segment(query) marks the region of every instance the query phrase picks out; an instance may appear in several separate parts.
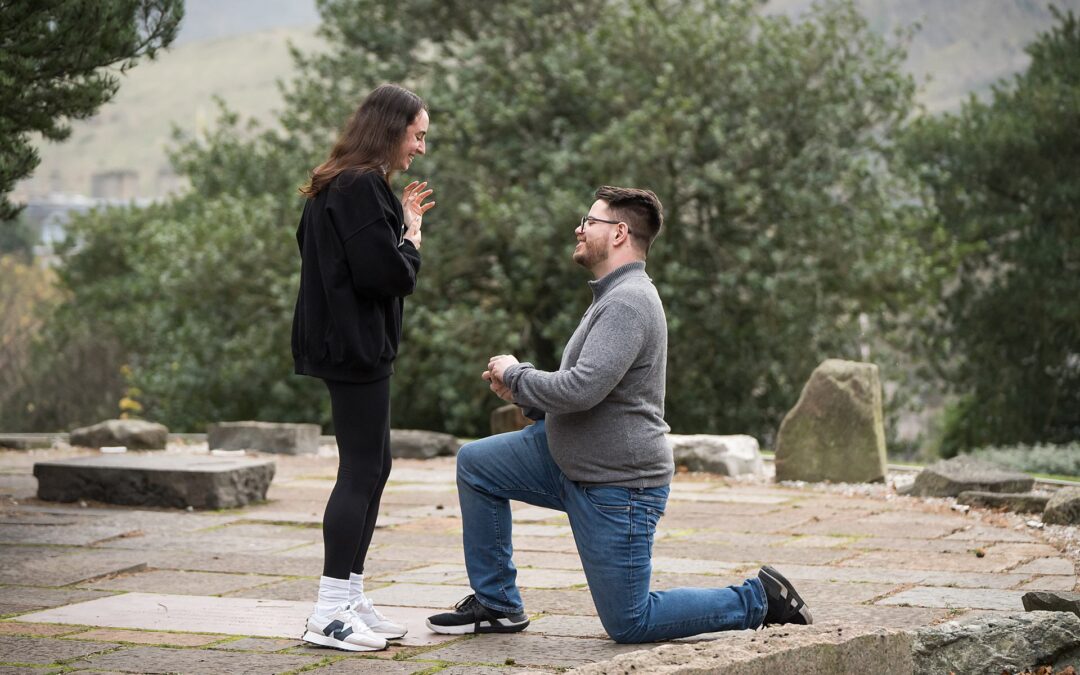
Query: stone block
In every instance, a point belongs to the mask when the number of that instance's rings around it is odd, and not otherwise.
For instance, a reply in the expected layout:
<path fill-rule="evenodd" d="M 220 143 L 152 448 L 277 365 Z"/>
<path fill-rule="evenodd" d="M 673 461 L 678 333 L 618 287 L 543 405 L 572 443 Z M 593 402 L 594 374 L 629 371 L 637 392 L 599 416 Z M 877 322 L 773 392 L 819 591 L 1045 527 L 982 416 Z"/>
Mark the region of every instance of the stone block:
<path fill-rule="evenodd" d="M 1044 511 L 1050 496 L 1028 493 L 1000 493 L 969 490 L 960 493 L 957 498 L 958 503 L 966 505 L 1002 509 L 1018 513 L 1035 513 Z"/>
<path fill-rule="evenodd" d="M 523 415 L 520 408 L 514 404 L 509 404 L 495 409 L 491 414 L 490 418 L 491 430 L 492 435 L 517 431 L 525 428 L 534 422 Z"/>
<path fill-rule="evenodd" d="M 1021 673 L 1045 665 L 1061 668 L 1080 665 L 1080 617 L 1058 612 L 1029 612 L 1029 613 L 980 618 L 966 623 L 950 622 L 916 631 L 912 652 L 916 674 L 965 673 Z"/>
<path fill-rule="evenodd" d="M 150 450 L 165 449 L 168 437 L 168 429 L 164 425 L 140 420 L 130 420 L 112 419 L 92 426 L 75 429 L 69 435 L 69 444 L 76 446 L 98 448 L 109 446 L 122 446 L 135 450 Z"/>
<path fill-rule="evenodd" d="M 829 359 L 815 369 L 794 408 L 785 416 L 777 436 L 775 462 L 777 481 L 800 480 L 814 482 L 872 482 L 884 480 L 886 468 L 886 450 L 883 424 L 882 395 L 877 366 L 873 364 Z"/>
<path fill-rule="evenodd" d="M 34 474 L 38 481 L 38 498 L 48 501 L 72 502 L 82 499 L 116 504 L 217 509 L 237 507 L 264 500 L 275 470 L 273 461 L 182 455 L 153 456 L 141 455 L 106 455 L 34 463 Z"/>
<path fill-rule="evenodd" d="M 946 497 L 957 497 L 961 492 L 974 491 L 1001 493 L 1021 493 L 1030 491 L 1034 483 L 1033 478 L 1017 471 L 1010 470 L 993 463 L 967 455 L 961 455 L 950 459 L 937 462 L 925 468 L 917 475 L 910 494 L 917 496 Z"/>
<path fill-rule="evenodd" d="M 391 448 L 391 453 L 394 458 L 419 459 L 429 459 L 440 456 L 455 456 L 461 446 L 461 442 L 453 435 L 436 432 L 420 430 L 404 430 L 392 429 L 390 442 Z"/>
<path fill-rule="evenodd" d="M 1059 489 L 1051 498 L 1047 504 L 1043 514 L 1043 522 L 1051 524 L 1070 525 L 1080 524 L 1080 488 L 1070 488 Z"/>
<path fill-rule="evenodd" d="M 1023 607 L 1027 611 L 1071 612 L 1080 618 L 1080 593 L 1068 592 L 1049 592 L 1036 591 L 1025 593 L 1022 598 Z"/>
<path fill-rule="evenodd" d="M 317 454 L 321 430 L 319 426 L 314 424 L 275 423 L 251 421 L 240 421 L 236 422 L 221 422 L 208 425 L 207 441 L 210 449 L 235 450 L 251 450 L 268 453 L 293 455 L 310 454 Z"/>
<path fill-rule="evenodd" d="M 0 448 L 19 450 L 42 449 L 51 448 L 56 440 L 63 440 L 66 434 L 0 434 Z"/>
<path fill-rule="evenodd" d="M 764 465 L 757 440 L 749 435 L 708 435 L 704 434 L 688 435 L 669 434 L 668 438 L 672 447 L 675 463 L 681 466 L 685 466 L 691 471 L 703 471 L 728 476 L 747 475 L 763 475 Z"/>
<path fill-rule="evenodd" d="M 715 639 L 671 644 L 619 656 L 603 662 L 586 665 L 572 672 L 584 675 L 635 675 L 639 673 L 689 674 L 706 673 L 723 673 L 727 675 L 773 675 L 777 673 L 798 673 L 802 675 L 833 675 L 837 673 L 874 673 L 880 675 L 908 675 L 912 672 L 911 637 L 904 632 L 858 626 L 818 625 L 807 627 L 782 627 L 763 630 L 716 634 Z"/>

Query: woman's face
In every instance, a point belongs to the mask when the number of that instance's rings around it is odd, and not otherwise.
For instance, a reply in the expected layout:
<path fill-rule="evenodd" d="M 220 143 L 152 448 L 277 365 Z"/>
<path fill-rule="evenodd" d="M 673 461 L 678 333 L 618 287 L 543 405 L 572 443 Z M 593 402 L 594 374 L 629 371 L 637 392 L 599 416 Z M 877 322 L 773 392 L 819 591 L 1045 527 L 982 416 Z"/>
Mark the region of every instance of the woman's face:
<path fill-rule="evenodd" d="M 429 120 L 427 111 L 422 109 L 414 119 L 407 129 L 404 138 L 399 146 L 398 156 L 393 169 L 399 171 L 404 171 L 408 170 L 415 156 L 426 154 L 425 141 Z"/>

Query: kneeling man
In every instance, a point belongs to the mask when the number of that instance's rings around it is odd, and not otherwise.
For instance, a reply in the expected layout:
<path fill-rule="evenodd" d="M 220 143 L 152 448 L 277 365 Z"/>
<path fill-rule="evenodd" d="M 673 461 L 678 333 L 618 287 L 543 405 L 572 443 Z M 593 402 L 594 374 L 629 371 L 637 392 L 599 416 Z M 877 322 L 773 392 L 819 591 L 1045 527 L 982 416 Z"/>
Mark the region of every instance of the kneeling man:
<path fill-rule="evenodd" d="M 662 205 L 648 190 L 601 187 L 590 210 L 577 227 L 573 260 L 591 271 L 593 301 L 566 346 L 558 372 L 544 372 L 507 354 L 491 358 L 483 377 L 499 397 L 517 404 L 537 423 L 523 430 L 490 437 L 463 445 L 457 460 L 457 481 L 463 521 L 465 557 L 472 593 L 449 612 L 429 617 L 427 625 L 437 633 L 517 632 L 528 625 L 512 559 L 510 499 L 567 512 L 592 597 L 605 630 L 617 642 L 638 643 L 672 639 L 708 632 L 757 628 L 765 624 L 812 624 L 811 613 L 790 583 L 772 567 L 765 567 L 739 586 L 650 591 L 653 534 L 666 506 L 674 465 L 663 420 L 668 333 L 662 303 L 645 267 L 646 256 L 663 223 Z"/>

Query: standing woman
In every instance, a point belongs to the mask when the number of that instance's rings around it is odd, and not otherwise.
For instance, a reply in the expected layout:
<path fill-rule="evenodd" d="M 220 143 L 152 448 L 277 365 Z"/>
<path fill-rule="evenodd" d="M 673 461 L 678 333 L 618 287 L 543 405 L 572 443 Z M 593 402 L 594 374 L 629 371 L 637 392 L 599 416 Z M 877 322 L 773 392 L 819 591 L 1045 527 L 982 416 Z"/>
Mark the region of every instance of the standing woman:
<path fill-rule="evenodd" d="M 410 182 L 399 202 L 388 183 L 393 174 L 408 169 L 416 155 L 424 155 L 429 116 L 420 97 L 399 86 L 387 83 L 372 91 L 351 117 L 327 160 L 313 170 L 309 184 L 300 190 L 308 198 L 297 233 L 302 262 L 300 287 L 292 329 L 292 347 L 296 373 L 323 379 L 329 391 L 339 456 L 337 479 L 326 508 L 323 523 L 325 559 L 317 603 L 307 623 L 303 641 L 353 652 L 386 649 L 388 639 L 403 637 L 407 629 L 383 616 L 363 594 L 363 565 L 376 523 L 382 491 L 390 472 L 390 381 L 401 335 L 404 297 L 413 292 L 420 266 L 421 220 L 435 202 L 424 202 L 433 192 L 424 183 Z"/>

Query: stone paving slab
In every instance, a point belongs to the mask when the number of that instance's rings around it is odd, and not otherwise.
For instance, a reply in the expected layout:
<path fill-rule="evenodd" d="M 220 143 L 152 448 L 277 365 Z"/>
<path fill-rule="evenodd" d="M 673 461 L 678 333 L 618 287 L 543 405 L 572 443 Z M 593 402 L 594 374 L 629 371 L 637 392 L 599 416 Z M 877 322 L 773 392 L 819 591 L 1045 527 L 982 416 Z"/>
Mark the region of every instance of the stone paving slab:
<path fill-rule="evenodd" d="M 967 589 L 918 586 L 877 601 L 878 605 L 903 605 L 934 608 L 986 609 L 1004 611 L 1024 611 L 1021 598 L 1025 592 L 994 589 Z"/>
<path fill-rule="evenodd" d="M 859 567 L 838 567 L 799 565 L 784 565 L 780 571 L 793 582 L 799 580 L 826 580 L 856 582 L 910 584 L 936 586 L 1003 588 L 1011 588 L 1030 579 L 1026 574 L 998 574 L 951 572 L 938 572 L 930 570 Z"/>
<path fill-rule="evenodd" d="M 80 585 L 80 587 L 98 590 L 133 591 L 151 593 L 197 595 L 217 595 L 241 589 L 249 588 L 282 581 L 282 577 L 262 575 L 231 574 L 166 570 L 150 570 L 101 580 Z"/>
<path fill-rule="evenodd" d="M 1022 561 L 1012 556 L 997 556 L 987 553 L 982 556 L 977 555 L 974 551 L 966 554 L 924 552 L 917 555 L 887 551 L 868 551 L 838 563 L 845 567 L 862 567 L 936 570 L 954 572 L 980 572 L 985 573 L 1002 572 Z"/>
<path fill-rule="evenodd" d="M 522 589 L 521 593 L 526 612 L 532 613 L 541 612 L 548 614 L 559 614 L 596 616 L 595 606 L 588 590 L 543 589 Z"/>
<path fill-rule="evenodd" d="M 1016 573 L 1024 573 L 1048 575 L 1074 575 L 1077 570 L 1073 562 L 1065 558 L 1051 557 L 1048 557 L 1030 561 L 1011 570 Z"/>
<path fill-rule="evenodd" d="M 83 629 L 77 627 L 56 625 L 26 623 L 17 621 L 0 621 L 0 635 L 20 635 L 30 637 L 45 637 L 68 634 L 78 632 Z"/>
<path fill-rule="evenodd" d="M 15 586 L 0 587 L 0 604 L 30 606 L 34 609 L 43 609 L 110 596 L 113 593 L 86 590 L 40 588 Z"/>
<path fill-rule="evenodd" d="M 226 597 L 296 601 L 301 602 L 314 602 L 318 594 L 319 578 L 310 578 L 286 580 L 272 584 L 233 591 L 221 594 Z M 309 572 L 321 573 L 321 566 L 312 568 Z"/>
<path fill-rule="evenodd" d="M 1073 576 L 1067 576 L 1049 575 L 1036 578 L 1017 587 L 1022 590 L 1065 591 L 1073 591 L 1080 583 L 1080 578 Z"/>
<path fill-rule="evenodd" d="M 846 626 L 877 627 L 900 629 L 912 629 L 938 622 L 950 616 L 950 610 L 934 608 L 875 605 L 860 605 L 825 603 L 817 602 L 811 608 L 815 623 L 838 622 Z"/>
<path fill-rule="evenodd" d="M 450 607 L 472 592 L 471 588 L 466 585 L 447 585 L 400 583 L 374 590 L 367 593 L 368 597 L 378 605 L 386 605 L 406 607 Z"/>
<path fill-rule="evenodd" d="M 76 546 L 88 545 L 137 531 L 130 526 L 105 526 L 97 524 L 50 525 L 36 524 L 7 524 L 0 528 L 0 544 L 36 544 Z"/>
<path fill-rule="evenodd" d="M 25 665 L 29 664 L 46 665 L 60 661 L 74 659 L 115 648 L 118 645 L 103 643 L 72 641 L 52 638 L 36 638 L 12 636 L 0 636 L 0 663 Z"/>
<path fill-rule="evenodd" d="M 174 552 L 150 551 L 144 554 L 149 567 L 160 569 L 175 569 L 192 571 L 245 573 L 290 576 L 316 576 L 321 574 L 323 562 L 321 546 L 317 556 L 313 554 L 307 557 L 294 556 L 210 553 L 200 554 L 196 552 L 178 551 Z"/>
<path fill-rule="evenodd" d="M 190 633 L 176 633 L 153 631 L 144 631 L 113 629 L 94 629 L 87 631 L 66 636 L 70 639 L 109 642 L 131 643 L 145 645 L 185 647 L 202 647 L 222 640 L 226 637 L 222 635 L 206 635 Z"/>
<path fill-rule="evenodd" d="M 158 647 L 137 647 L 111 653 L 93 656 L 77 661 L 74 665 L 86 668 L 146 673 L 185 673 L 195 675 L 219 675 L 224 672 L 233 675 L 259 675 L 269 673 L 284 673 L 316 664 L 320 659 L 307 656 L 228 652 L 216 650 L 186 649 L 173 649 Z"/>
<path fill-rule="evenodd" d="M 424 653 L 421 658 L 428 660 L 440 660 L 486 664 L 504 664 L 507 659 L 513 659 L 514 664 L 542 666 L 575 666 L 605 660 L 620 654 L 643 649 L 642 645 L 621 645 L 608 640 L 596 640 L 584 638 L 556 637 L 520 633 L 511 635 L 478 635 L 466 640 L 460 640 L 446 647 Z"/>
<path fill-rule="evenodd" d="M 0 584 L 13 584 L 31 586 L 56 587 L 65 586 L 101 576 L 130 571 L 137 571 L 146 568 L 146 556 L 138 551 L 121 551 L 90 549 L 83 549 L 76 551 L 69 551 L 62 555 L 43 557 L 39 559 L 29 559 L 15 565 L 0 567 Z"/>
<path fill-rule="evenodd" d="M 303 644 L 300 639 L 295 639 L 291 640 L 285 639 L 261 638 L 242 638 L 238 640 L 231 640 L 227 642 L 222 642 L 211 647 L 211 649 L 234 651 L 252 651 L 272 653 L 299 646 Z"/>
<path fill-rule="evenodd" d="M 320 667 L 310 672 L 320 675 L 350 675 L 356 673 L 361 673 L 365 675 L 406 675 L 422 672 L 438 665 L 434 663 L 409 663 L 381 660 L 374 657 L 355 657 L 351 656 L 329 665 Z M 439 671 L 440 675 L 446 671 Z"/>
<path fill-rule="evenodd" d="M 1027 531 L 977 525 L 970 525 L 943 538 L 947 540 L 993 542 L 1038 542 L 1035 537 Z"/>

